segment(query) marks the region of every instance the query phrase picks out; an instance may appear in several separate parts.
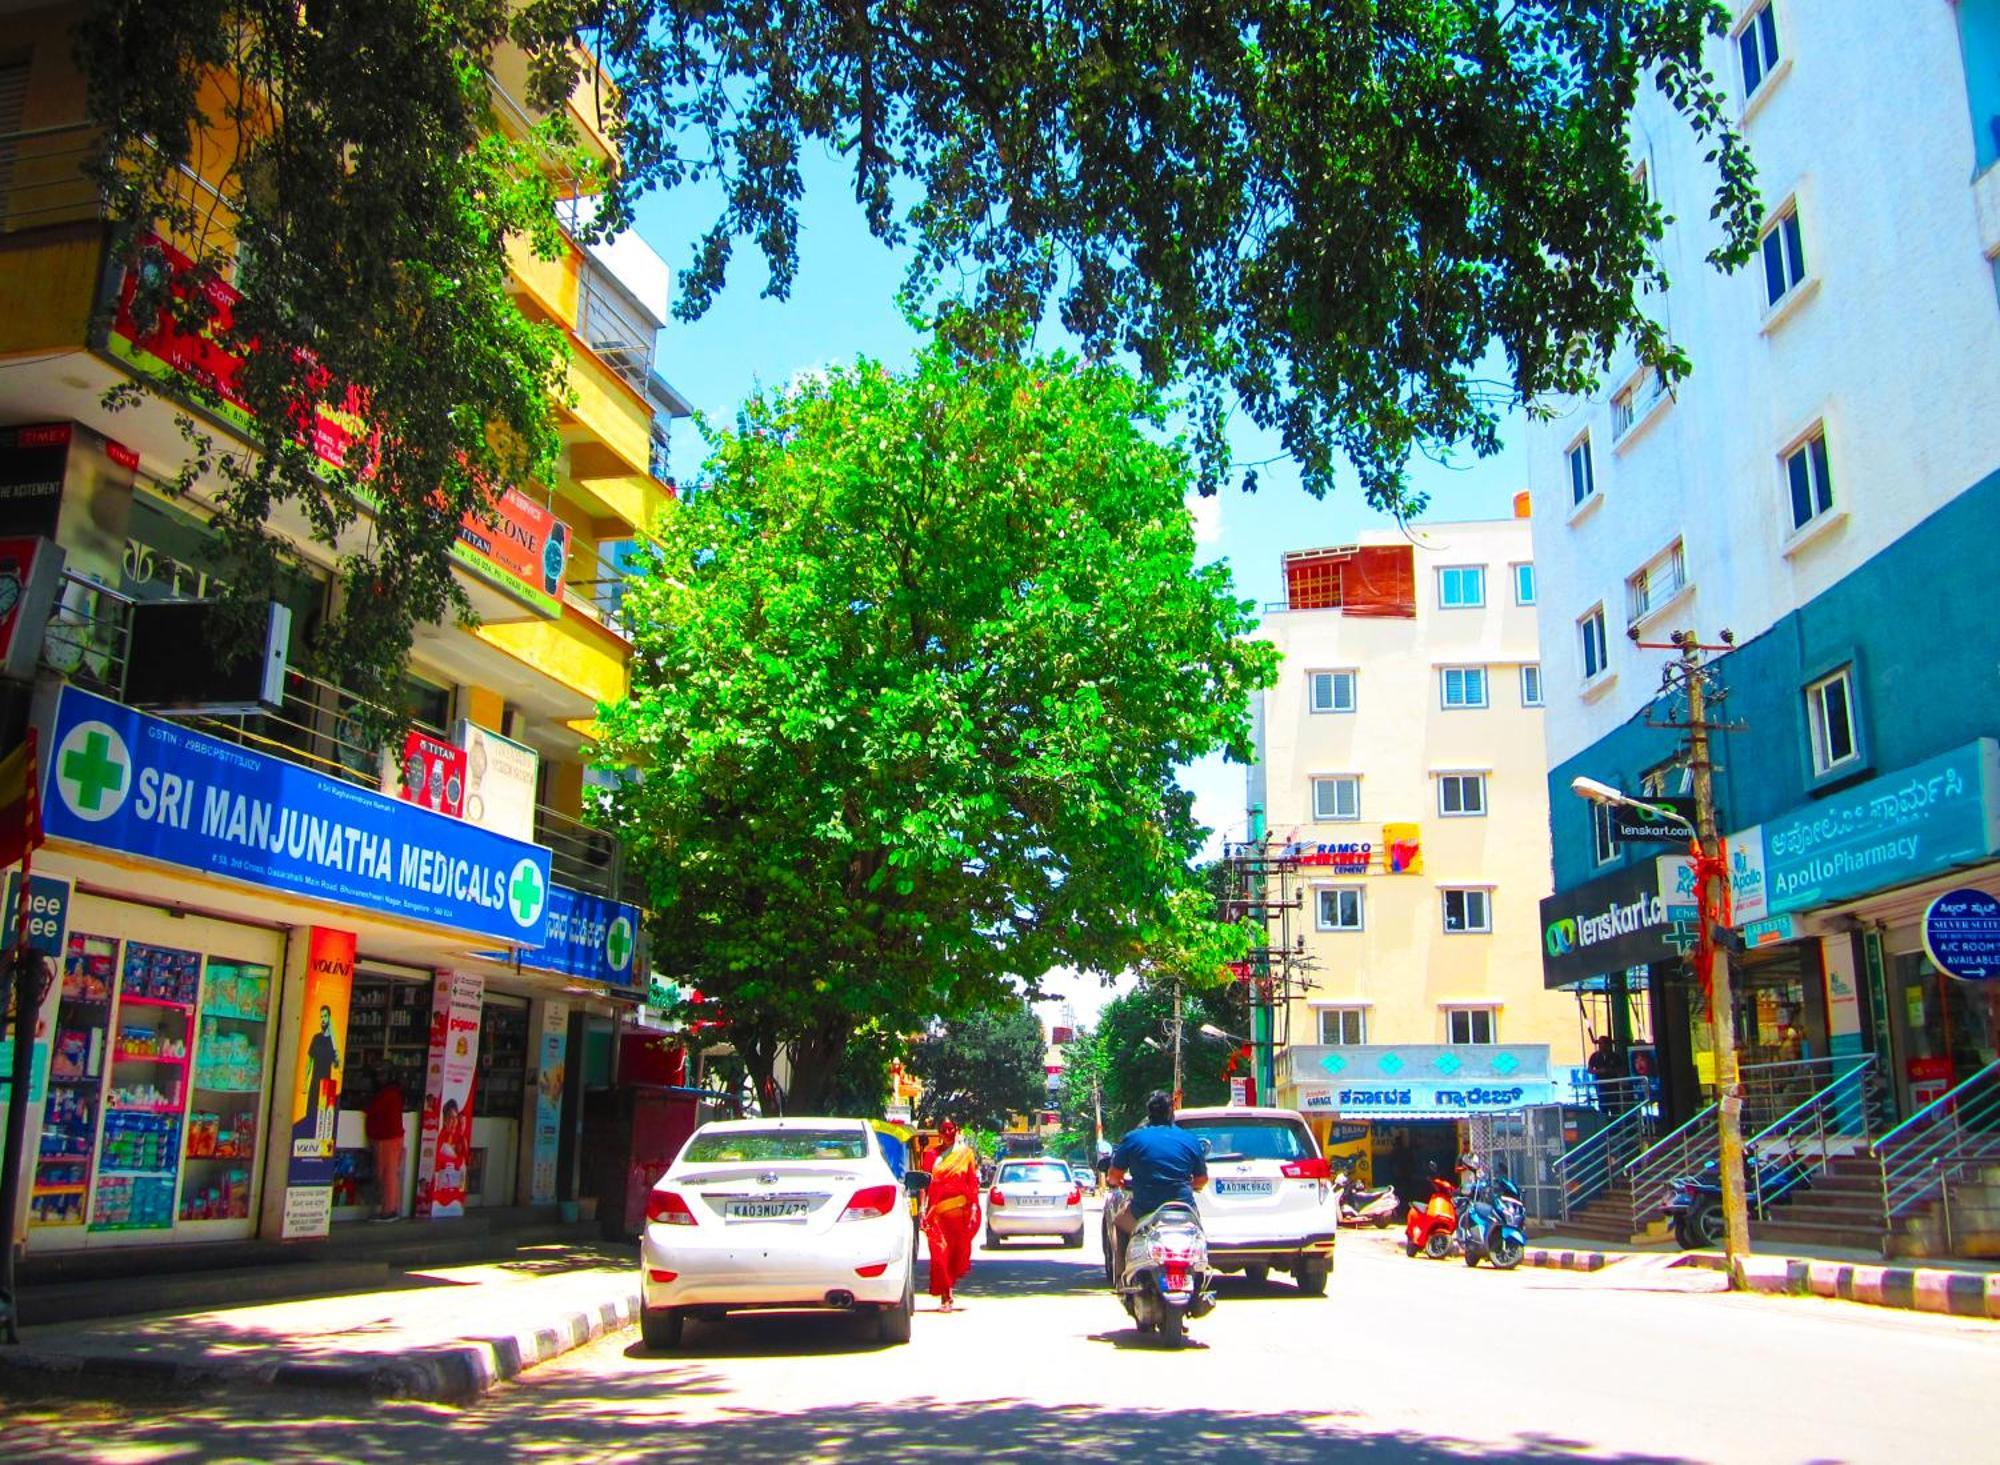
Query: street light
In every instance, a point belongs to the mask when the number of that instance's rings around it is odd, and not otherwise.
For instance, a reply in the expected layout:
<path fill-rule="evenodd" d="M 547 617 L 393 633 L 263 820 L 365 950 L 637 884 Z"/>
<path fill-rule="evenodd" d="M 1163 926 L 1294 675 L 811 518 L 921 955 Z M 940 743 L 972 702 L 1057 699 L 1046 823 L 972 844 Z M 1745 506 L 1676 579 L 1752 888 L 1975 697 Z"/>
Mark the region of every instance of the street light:
<path fill-rule="evenodd" d="M 1690 841 L 1699 928 L 1696 950 L 1698 974 L 1708 992 L 1716 1049 L 1716 1077 L 1718 1093 L 1718 1168 L 1724 1219 L 1725 1270 L 1731 1287 L 1740 1286 L 1741 1257 L 1749 1251 L 1748 1212 L 1744 1188 L 1744 1153 L 1741 1126 L 1741 1087 L 1727 949 L 1717 938 L 1717 925 L 1726 923 L 1728 876 L 1714 814 L 1701 695 L 1693 690 L 1691 715 L 1696 725 L 1696 821 L 1691 821 L 1674 809 L 1637 800 L 1603 781 L 1580 775 L 1571 781 L 1572 792 L 1594 804 L 1629 807 L 1686 831 Z"/>
<path fill-rule="evenodd" d="M 1249 1046 L 1253 1040 L 1224 1030 L 1213 1024 L 1205 1023 L 1200 1025 L 1198 1030 L 1202 1035 L 1243 1046 Z"/>

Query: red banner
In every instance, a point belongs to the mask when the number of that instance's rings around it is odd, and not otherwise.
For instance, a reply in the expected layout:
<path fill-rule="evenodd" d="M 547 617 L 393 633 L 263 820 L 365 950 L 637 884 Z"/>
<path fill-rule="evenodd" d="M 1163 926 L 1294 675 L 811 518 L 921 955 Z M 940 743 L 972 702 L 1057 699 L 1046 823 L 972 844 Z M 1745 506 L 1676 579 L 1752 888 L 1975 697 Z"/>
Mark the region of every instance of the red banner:
<path fill-rule="evenodd" d="M 462 817 L 468 758 L 464 749 L 422 731 L 411 730 L 406 736 L 400 767 L 402 800 L 455 817 Z"/>

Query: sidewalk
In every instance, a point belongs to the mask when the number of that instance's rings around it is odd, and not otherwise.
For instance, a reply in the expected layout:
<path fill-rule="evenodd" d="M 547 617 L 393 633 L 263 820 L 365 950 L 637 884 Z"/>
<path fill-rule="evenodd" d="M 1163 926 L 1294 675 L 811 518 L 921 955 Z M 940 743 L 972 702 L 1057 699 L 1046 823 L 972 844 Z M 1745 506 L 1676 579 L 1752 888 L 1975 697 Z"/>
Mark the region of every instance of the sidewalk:
<path fill-rule="evenodd" d="M 157 1312 L 143 1316 L 24 1327 L 20 1348 L 0 1348 L 0 1388 L 43 1386 L 103 1392 L 132 1387 L 224 1390 L 261 1385 L 348 1391 L 374 1396 L 463 1403 L 531 1367 L 636 1321 L 639 1285 L 634 1251 L 614 1246 L 552 1244 L 524 1247 L 507 1261 L 395 1272 L 385 1285 L 350 1294 L 210 1310 Z"/>
<path fill-rule="evenodd" d="M 2000 1320 L 2000 1263 L 1953 1259 L 1945 1266 L 1887 1265 L 1879 1255 L 1833 1247 L 1794 1245 L 1781 1252 L 1756 1252 L 1744 1259 L 1743 1278 L 1746 1290 L 1769 1294 L 1813 1295 L 1906 1310 Z M 1588 1272 L 1640 1259 L 1667 1267 L 1695 1267 L 1721 1271 L 1724 1265 L 1721 1253 L 1712 1251 L 1677 1252 L 1666 1246 L 1623 1246 L 1597 1241 L 1570 1241 L 1557 1234 L 1540 1238 L 1526 1252 L 1525 1265 Z"/>

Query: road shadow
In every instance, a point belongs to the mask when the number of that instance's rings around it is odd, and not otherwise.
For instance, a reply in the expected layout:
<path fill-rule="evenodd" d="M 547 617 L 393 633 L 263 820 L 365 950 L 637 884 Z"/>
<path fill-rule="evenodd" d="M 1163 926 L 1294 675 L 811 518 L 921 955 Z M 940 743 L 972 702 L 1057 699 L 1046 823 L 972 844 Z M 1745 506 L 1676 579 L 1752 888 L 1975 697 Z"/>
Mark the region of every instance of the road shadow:
<path fill-rule="evenodd" d="M 624 1351 L 624 1357 L 637 1361 L 670 1363 L 687 1357 L 716 1360 L 794 1356 L 822 1356 L 876 1352 L 902 1346 L 882 1343 L 876 1336 L 877 1319 L 873 1313 L 838 1313 L 827 1311 L 737 1312 L 712 1321 L 691 1317 L 685 1321 L 681 1346 L 670 1350 L 652 1350 L 636 1339 Z"/>
<path fill-rule="evenodd" d="M 872 1465 L 929 1465 L 1061 1459 L 1068 1465 L 1124 1464 L 1147 1457 L 1206 1465 L 1298 1465 L 1327 1461 L 1364 1465 L 1554 1465 L 1586 1456 L 1597 1465 L 1687 1465 L 1684 1457 L 1599 1451 L 1587 1442 L 1539 1433 L 1500 1442 L 1475 1441 L 1408 1429 L 1372 1431 L 1330 1410 L 1259 1414 L 1209 1407 L 1170 1410 L 1043 1406 L 1013 1396 L 967 1401 L 922 1397 L 779 1413 L 748 1410 L 716 1414 L 709 1404 L 684 1416 L 677 1401 L 701 1382 L 695 1371 L 565 1379 L 558 1385 L 507 1389 L 472 1410 L 381 1403 L 356 1410 L 352 1402 L 283 1395 L 242 1401 L 229 1411 L 196 1403 L 157 1418 L 91 1421 L 87 1440 L 62 1411 L 0 1415 L 11 1463 L 69 1461 L 96 1453 L 145 1459 L 382 1460 L 409 1462 L 488 1460 L 683 1462 L 745 1460 L 867 1460 Z"/>
<path fill-rule="evenodd" d="M 1191 1335 L 1187 1335 L 1179 1347 L 1168 1342 L 1156 1332 L 1146 1332 L 1133 1328 L 1089 1334 L 1089 1341 L 1109 1344 L 1121 1350 L 1172 1352 L 1193 1352 L 1206 1351 L 1209 1345 Z"/>

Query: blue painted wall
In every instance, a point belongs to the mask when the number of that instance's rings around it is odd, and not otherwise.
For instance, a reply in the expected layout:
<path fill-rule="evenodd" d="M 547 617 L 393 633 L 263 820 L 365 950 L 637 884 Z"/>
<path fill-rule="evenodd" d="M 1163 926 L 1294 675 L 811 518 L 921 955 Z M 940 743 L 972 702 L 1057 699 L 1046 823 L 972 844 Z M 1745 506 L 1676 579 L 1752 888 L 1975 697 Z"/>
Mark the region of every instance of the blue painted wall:
<path fill-rule="evenodd" d="M 1718 741 L 1716 792 L 1724 832 L 1759 823 L 1837 787 L 1913 764 L 1982 736 L 2000 735 L 2000 471 L 1948 503 L 1828 590 L 1714 663 L 1727 694 L 1720 717 L 1747 725 Z M 1679 734 L 1646 726 L 1644 712 L 1552 771 L 1549 786 L 1556 890 L 1569 889 L 1627 863 L 1652 859 L 1664 846 L 1629 846 L 1609 865 L 1593 863 L 1588 805 L 1569 791 L 1570 780 L 1583 773 L 1635 791 L 1642 773 L 1675 755 Z M 1803 689 L 1806 684 L 1847 661 L 1854 662 L 1862 759 L 1833 783 L 1813 783 Z M 1696 627 L 1710 639 L 1721 627 Z"/>

